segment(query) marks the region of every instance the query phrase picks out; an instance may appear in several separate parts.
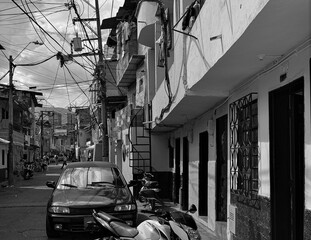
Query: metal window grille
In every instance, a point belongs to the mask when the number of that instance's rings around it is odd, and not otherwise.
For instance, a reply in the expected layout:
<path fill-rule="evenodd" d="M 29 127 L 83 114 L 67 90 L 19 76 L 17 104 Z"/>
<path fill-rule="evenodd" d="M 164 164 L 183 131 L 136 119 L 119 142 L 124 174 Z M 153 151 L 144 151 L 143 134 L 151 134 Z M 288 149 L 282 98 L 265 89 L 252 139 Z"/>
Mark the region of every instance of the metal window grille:
<path fill-rule="evenodd" d="M 230 112 L 230 143 L 231 165 L 231 170 L 230 174 L 231 180 L 231 191 L 238 194 L 252 199 L 257 196 L 259 184 L 258 183 L 258 161 L 259 157 L 258 150 L 258 108 L 257 93 L 252 93 L 230 104 L 229 108 Z"/>

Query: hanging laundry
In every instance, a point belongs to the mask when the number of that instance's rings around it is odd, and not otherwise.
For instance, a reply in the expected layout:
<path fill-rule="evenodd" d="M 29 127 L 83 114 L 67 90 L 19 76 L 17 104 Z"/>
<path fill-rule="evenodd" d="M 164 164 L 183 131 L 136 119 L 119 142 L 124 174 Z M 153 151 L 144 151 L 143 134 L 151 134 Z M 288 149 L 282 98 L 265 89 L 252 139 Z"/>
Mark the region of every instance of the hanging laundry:
<path fill-rule="evenodd" d="M 158 62 L 157 66 L 160 67 L 164 67 L 164 64 L 166 60 L 165 57 L 169 57 L 169 51 L 167 50 L 170 50 L 172 46 L 172 40 L 171 27 L 169 13 L 169 9 L 167 8 L 164 10 L 165 9 L 161 9 L 159 10 L 164 11 L 162 15 L 161 12 L 157 11 L 157 17 L 159 17 L 161 21 L 161 35 L 157 41 L 155 42 L 159 45 Z M 166 34 L 166 39 L 164 39 L 164 37 Z M 165 45 L 166 43 L 166 47 L 165 49 Z M 164 32 L 165 30 L 165 34 Z"/>
<path fill-rule="evenodd" d="M 201 6 L 198 0 L 196 0 L 188 6 L 187 5 L 186 10 L 182 23 L 182 30 L 186 30 L 188 28 L 192 29 L 191 28 L 193 25 L 195 21 L 197 16 L 198 16 L 200 10 L 200 6 Z"/>
<path fill-rule="evenodd" d="M 124 38 L 124 42 L 128 41 L 130 37 L 130 24 L 128 22 L 124 22 L 123 27 L 122 29 Z"/>
<path fill-rule="evenodd" d="M 119 61 L 120 57 L 120 56 L 122 52 L 122 32 L 123 24 L 124 23 L 120 22 L 117 27 L 116 31 L 117 43 L 117 58 Z"/>

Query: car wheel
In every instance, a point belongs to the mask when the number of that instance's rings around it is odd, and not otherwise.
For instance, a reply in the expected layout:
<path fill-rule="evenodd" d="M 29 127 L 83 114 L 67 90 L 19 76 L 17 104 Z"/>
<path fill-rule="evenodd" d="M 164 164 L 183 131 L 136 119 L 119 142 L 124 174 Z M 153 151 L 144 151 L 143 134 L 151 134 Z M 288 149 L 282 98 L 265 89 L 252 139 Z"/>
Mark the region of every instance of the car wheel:
<path fill-rule="evenodd" d="M 59 233 L 55 231 L 50 220 L 48 216 L 46 216 L 46 233 L 49 239 L 50 238 L 55 238 L 59 236 Z"/>

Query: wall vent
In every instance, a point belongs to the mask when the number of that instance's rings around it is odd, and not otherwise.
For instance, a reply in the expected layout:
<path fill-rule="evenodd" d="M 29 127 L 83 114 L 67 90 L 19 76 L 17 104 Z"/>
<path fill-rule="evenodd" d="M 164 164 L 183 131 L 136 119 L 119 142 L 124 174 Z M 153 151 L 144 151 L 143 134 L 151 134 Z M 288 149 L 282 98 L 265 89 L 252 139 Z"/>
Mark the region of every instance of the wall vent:
<path fill-rule="evenodd" d="M 236 211 L 237 207 L 230 204 L 229 207 L 229 229 L 231 233 L 235 234 L 236 232 Z"/>

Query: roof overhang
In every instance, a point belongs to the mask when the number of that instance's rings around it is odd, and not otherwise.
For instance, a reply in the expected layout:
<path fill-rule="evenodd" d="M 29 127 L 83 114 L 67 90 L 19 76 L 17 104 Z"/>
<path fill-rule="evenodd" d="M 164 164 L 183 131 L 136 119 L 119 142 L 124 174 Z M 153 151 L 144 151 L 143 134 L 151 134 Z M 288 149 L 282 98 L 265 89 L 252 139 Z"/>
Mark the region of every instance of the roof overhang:
<path fill-rule="evenodd" d="M 119 78 L 120 79 L 117 84 L 120 87 L 127 87 L 131 85 L 132 83 L 136 81 L 136 73 L 137 67 L 141 64 L 145 57 L 144 55 L 132 55 L 124 72 L 123 73 Z"/>
<path fill-rule="evenodd" d="M 197 117 L 214 108 L 223 104 L 230 95 L 230 93 L 246 82 L 252 79 L 273 64 L 276 58 L 271 56 L 276 56 L 285 55 L 293 51 L 304 42 L 310 41 L 311 31 L 311 24 L 310 20 L 311 12 L 311 2 L 308 0 L 295 1 L 289 0 L 270 0 L 262 10 L 248 27 L 243 34 L 231 47 L 200 80 L 190 89 L 193 94 L 186 95 L 153 130 L 158 131 L 169 131 Z M 261 54 L 267 56 L 262 59 L 258 56 Z"/>

